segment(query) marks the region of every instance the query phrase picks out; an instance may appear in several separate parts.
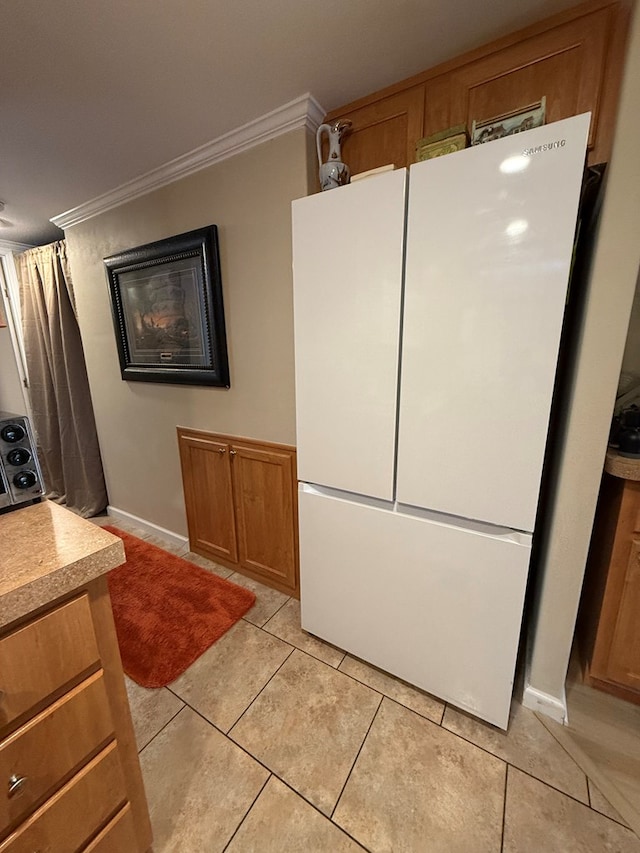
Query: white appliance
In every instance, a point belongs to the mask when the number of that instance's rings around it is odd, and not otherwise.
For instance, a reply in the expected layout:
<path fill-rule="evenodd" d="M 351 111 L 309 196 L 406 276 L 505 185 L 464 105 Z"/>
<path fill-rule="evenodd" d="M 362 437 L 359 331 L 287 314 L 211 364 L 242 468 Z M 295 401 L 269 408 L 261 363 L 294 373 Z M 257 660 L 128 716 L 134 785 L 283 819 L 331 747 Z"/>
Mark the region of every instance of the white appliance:
<path fill-rule="evenodd" d="M 581 186 L 590 116 L 586 114 L 388 173 L 293 202 L 293 246 L 302 626 L 308 631 L 397 676 L 504 729 L 507 725 Z"/>

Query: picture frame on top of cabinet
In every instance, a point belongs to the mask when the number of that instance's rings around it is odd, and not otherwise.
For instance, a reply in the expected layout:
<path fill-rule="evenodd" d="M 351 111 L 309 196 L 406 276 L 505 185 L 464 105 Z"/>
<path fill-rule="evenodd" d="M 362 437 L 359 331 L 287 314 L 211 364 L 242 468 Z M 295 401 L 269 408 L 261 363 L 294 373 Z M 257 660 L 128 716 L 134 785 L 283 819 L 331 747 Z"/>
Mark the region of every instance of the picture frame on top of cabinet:
<path fill-rule="evenodd" d="M 122 380 L 230 387 L 217 228 L 212 225 L 124 251 L 104 259 L 108 282 Z"/>
<path fill-rule="evenodd" d="M 526 131 L 544 125 L 546 118 L 546 96 L 543 96 L 540 101 L 510 112 L 480 121 L 473 119 L 471 133 L 471 146 L 482 144 L 496 139 Z"/>

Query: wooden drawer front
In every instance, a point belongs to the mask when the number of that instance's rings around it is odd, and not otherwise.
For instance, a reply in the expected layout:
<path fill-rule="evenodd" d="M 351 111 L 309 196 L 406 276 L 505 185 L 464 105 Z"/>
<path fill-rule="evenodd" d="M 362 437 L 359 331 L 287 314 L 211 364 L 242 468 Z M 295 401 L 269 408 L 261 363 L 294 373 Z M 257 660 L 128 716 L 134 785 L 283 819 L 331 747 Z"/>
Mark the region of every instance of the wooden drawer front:
<path fill-rule="evenodd" d="M 0 845 L 0 853 L 77 853 L 87 842 L 125 802 L 125 784 L 117 744 L 113 742 L 87 765 Z"/>
<path fill-rule="evenodd" d="M 17 823 L 48 796 L 85 761 L 88 756 L 97 750 L 113 737 L 113 725 L 103 676 L 101 671 L 65 695 L 15 732 L 0 744 L 0 830 Z M 27 779 L 16 793 L 8 795 L 11 776 Z"/>
<path fill-rule="evenodd" d="M 36 619 L 27 625 L 0 639 L 0 729 L 98 662 L 99 654 L 93 627 L 88 595 L 83 595 Z"/>
<path fill-rule="evenodd" d="M 132 853 L 138 849 L 133 818 L 130 806 L 128 803 L 85 849 L 82 853 Z"/>

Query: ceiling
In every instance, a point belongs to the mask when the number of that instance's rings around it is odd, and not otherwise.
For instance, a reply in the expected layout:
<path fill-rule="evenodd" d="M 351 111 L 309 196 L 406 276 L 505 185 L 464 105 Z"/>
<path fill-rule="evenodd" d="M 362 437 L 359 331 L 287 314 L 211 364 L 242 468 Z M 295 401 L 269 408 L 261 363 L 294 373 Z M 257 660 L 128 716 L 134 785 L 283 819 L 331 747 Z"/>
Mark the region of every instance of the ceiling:
<path fill-rule="evenodd" d="M 274 109 L 309 91 L 327 111 L 575 4 L 570 0 L 484 0 L 321 0 L 89 0 L 0 0 L 0 199 L 6 203 L 0 214 L 0 240 L 41 244 L 63 236 L 49 219 L 123 184 Z"/>

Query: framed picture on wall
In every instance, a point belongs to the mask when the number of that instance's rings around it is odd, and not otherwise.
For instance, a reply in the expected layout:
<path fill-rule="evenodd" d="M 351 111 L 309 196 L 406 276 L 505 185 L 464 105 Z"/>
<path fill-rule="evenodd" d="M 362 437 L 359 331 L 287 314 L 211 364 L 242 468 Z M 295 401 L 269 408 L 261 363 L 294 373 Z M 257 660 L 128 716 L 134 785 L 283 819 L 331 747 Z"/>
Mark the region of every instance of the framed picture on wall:
<path fill-rule="evenodd" d="M 230 387 L 217 230 L 213 225 L 125 251 L 104 259 L 107 274 L 122 380 L 128 380 Z"/>

